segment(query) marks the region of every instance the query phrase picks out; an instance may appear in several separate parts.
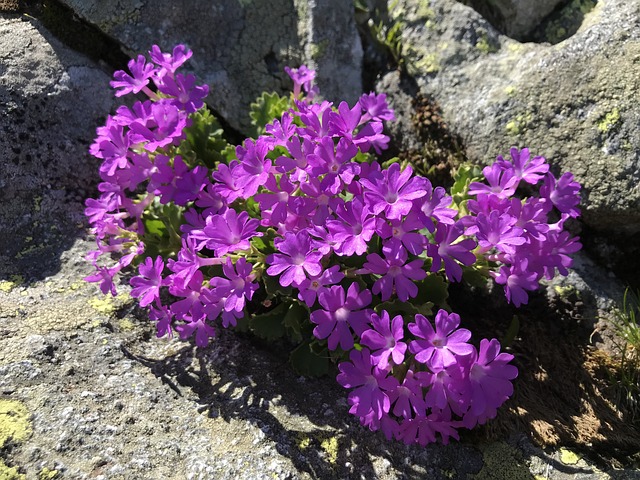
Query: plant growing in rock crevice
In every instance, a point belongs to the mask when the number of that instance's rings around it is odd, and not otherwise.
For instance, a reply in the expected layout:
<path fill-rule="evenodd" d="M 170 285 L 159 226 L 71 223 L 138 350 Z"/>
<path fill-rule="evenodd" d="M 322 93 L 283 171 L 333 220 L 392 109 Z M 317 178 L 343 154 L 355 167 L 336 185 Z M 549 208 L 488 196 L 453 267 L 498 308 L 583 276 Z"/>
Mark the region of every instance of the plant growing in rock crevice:
<path fill-rule="evenodd" d="M 99 130 L 91 151 L 101 162 L 100 198 L 87 200 L 87 211 L 99 248 L 88 255 L 97 272 L 86 280 L 99 283 L 102 292 L 116 294 L 115 278 L 123 268 L 137 267 L 139 273 L 131 279 L 131 295 L 149 310 L 159 336 L 194 338 L 197 346 L 206 347 L 221 327 L 249 330 L 266 339 L 288 338 L 294 345 L 290 361 L 300 373 L 326 374 L 330 358 L 338 364 L 337 381 L 348 390 L 350 410 L 363 425 L 409 444 L 458 438 L 458 429 L 485 423 L 511 395 L 517 371 L 496 339 L 482 339 L 476 343 L 447 304 L 447 284 L 467 278 L 493 278 L 516 307 L 528 302 L 528 292 L 538 289 L 541 280 L 566 273 L 580 244 L 563 228 L 566 221 L 579 215 L 579 187 L 569 172 L 556 179 L 543 157 L 532 157 L 527 149 L 512 149 L 510 159 L 500 158 L 480 174 L 471 168 L 459 168 L 450 193 L 394 160 L 381 165 L 376 159 L 390 141 L 383 131 L 383 122 L 395 120 L 384 94 L 363 94 L 354 106 L 318 100 L 313 71 L 303 67 L 286 70 L 295 84 L 290 99 L 265 94 L 252 111 L 256 136 L 233 148 L 222 139 L 219 125 L 203 104 L 209 88 L 178 70 L 192 55 L 183 45 L 166 54 L 155 45 L 149 53 L 151 62 L 141 55 L 129 63 L 130 73 L 117 71 L 112 84 L 118 95 L 145 93 L 148 98 L 117 110 Z M 538 195 L 522 199 L 514 196 L 520 185 L 528 184 Z"/>

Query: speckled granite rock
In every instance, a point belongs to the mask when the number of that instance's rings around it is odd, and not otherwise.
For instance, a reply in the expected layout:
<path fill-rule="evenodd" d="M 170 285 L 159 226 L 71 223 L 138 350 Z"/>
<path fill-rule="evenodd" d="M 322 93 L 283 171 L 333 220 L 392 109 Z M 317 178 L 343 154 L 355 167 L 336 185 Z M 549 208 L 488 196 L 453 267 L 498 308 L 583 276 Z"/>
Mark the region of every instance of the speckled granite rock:
<path fill-rule="evenodd" d="M 288 92 L 290 81 L 282 69 L 287 65 L 294 66 L 303 63 L 318 70 L 317 82 L 325 98 L 355 101 L 362 91 L 361 76 L 362 47 L 355 27 L 352 3 L 339 0 L 321 0 L 310 2 L 303 0 L 247 1 L 227 0 L 210 3 L 191 0 L 178 3 L 168 0 L 149 2 L 138 0 L 107 2 L 95 0 L 61 0 L 80 16 L 120 42 L 124 49 L 131 55 L 146 51 L 155 43 L 168 50 L 178 43 L 186 43 L 195 53 L 188 67 L 196 73 L 199 79 L 210 85 L 212 92 L 207 101 L 235 128 L 246 129 L 249 123 L 249 105 L 264 91 Z"/>
<path fill-rule="evenodd" d="M 113 106 L 113 97 L 109 89 L 109 77 L 96 65 L 61 44 L 35 21 L 15 17 L 0 18 L 0 269 L 7 275 L 20 275 L 29 263 L 29 258 L 40 253 L 40 264 L 31 273 L 54 267 L 57 261 L 53 251 L 69 243 L 83 222 L 82 203 L 97 182 L 96 171 L 97 161 L 88 156 L 88 148 L 97 127 Z"/>
<path fill-rule="evenodd" d="M 611 251 L 610 261 L 635 259 L 640 239 L 640 109 L 637 99 L 640 94 L 640 3 L 621 0 L 602 0 L 584 19 L 583 25 L 575 35 L 557 45 L 520 43 L 501 35 L 477 12 L 453 0 L 432 0 L 426 10 L 422 1 L 400 0 L 393 18 L 406 24 L 402 34 L 403 52 L 408 71 L 422 93 L 433 95 L 442 108 L 444 117 L 454 132 L 461 136 L 470 159 L 487 164 L 499 154 L 506 154 L 511 146 L 528 146 L 534 153 L 543 155 L 552 163 L 554 172 L 571 170 L 583 185 L 583 221 L 590 230 L 604 233 L 610 241 L 619 236 L 617 246 L 625 249 L 624 257 Z M 378 90 L 393 93 L 399 83 L 396 72 L 378 82 Z M 612 243 L 602 240 L 591 252 L 615 247 L 600 244 Z"/>

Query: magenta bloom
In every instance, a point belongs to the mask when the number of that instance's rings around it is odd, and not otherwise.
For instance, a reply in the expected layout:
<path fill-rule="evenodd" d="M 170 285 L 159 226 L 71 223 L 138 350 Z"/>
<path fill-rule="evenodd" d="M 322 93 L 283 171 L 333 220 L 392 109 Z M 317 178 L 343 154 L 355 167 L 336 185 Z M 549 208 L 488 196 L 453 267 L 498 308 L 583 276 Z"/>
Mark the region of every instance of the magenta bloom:
<path fill-rule="evenodd" d="M 227 278 L 217 277 L 213 277 L 210 281 L 211 286 L 215 287 L 217 295 L 225 297 L 224 306 L 224 311 L 229 311 L 234 310 L 240 313 L 244 308 L 246 300 L 251 300 L 254 293 L 259 287 L 258 283 L 254 283 L 255 278 L 252 272 L 253 265 L 247 262 L 245 258 L 238 259 L 234 266 L 231 258 L 227 257 L 226 262 L 223 266 L 223 272 Z"/>
<path fill-rule="evenodd" d="M 525 290 L 532 291 L 538 289 L 539 285 L 538 280 L 539 280 L 538 273 L 527 271 L 528 260 L 525 258 L 516 264 L 511 266 L 502 266 L 498 273 L 490 272 L 491 275 L 498 284 L 504 285 L 504 288 L 507 300 L 514 304 L 517 307 L 528 302 L 528 295 Z"/>
<path fill-rule="evenodd" d="M 298 68 L 292 68 L 285 66 L 284 70 L 292 80 L 294 84 L 293 95 L 294 93 L 294 98 L 299 98 L 302 88 L 307 93 L 311 93 L 313 80 L 315 79 L 316 74 L 315 70 L 310 69 L 303 65 L 302 65 Z"/>
<path fill-rule="evenodd" d="M 280 283 L 283 286 L 293 285 L 297 288 L 307 277 L 307 273 L 311 276 L 318 276 L 322 271 L 321 261 L 323 256 L 322 253 L 313 251 L 309 234 L 305 229 L 295 234 L 288 231 L 282 239 L 276 240 L 275 246 L 280 253 L 272 254 L 266 257 L 266 262 L 271 265 L 267 270 L 267 274 L 274 276 L 281 274 Z"/>
<path fill-rule="evenodd" d="M 386 170 L 379 173 L 374 171 L 366 178 L 361 178 L 360 182 L 364 188 L 364 198 L 372 212 L 377 215 L 383 211 L 387 219 L 399 219 L 410 212 L 413 207 L 413 201 L 427 194 L 427 187 L 424 180 L 420 177 L 412 177 L 413 171 L 409 165 L 401 173 L 399 164 L 394 163 Z"/>
<path fill-rule="evenodd" d="M 350 362 L 342 362 L 337 366 L 341 373 L 337 377 L 338 383 L 346 388 L 355 388 L 349 395 L 348 400 L 351 405 L 350 413 L 363 417 L 373 414 L 379 420 L 390 410 L 389 396 L 384 391 L 393 385 L 387 377 L 387 373 L 371 365 L 370 352 L 365 347 L 361 352 L 354 349 L 350 353 Z"/>
<path fill-rule="evenodd" d="M 504 170 L 512 169 L 516 178 L 531 184 L 537 184 L 549 170 L 549 166 L 544 157 L 538 156 L 531 159 L 528 147 L 524 148 L 519 152 L 517 148 L 513 147 L 510 151 L 512 162 L 506 160 L 501 156 L 497 156 L 496 163 Z"/>
<path fill-rule="evenodd" d="M 320 339 L 328 338 L 328 346 L 329 350 L 335 350 L 339 343 L 341 348 L 346 351 L 354 347 L 354 343 L 352 331 L 359 335 L 365 330 L 371 311 L 362 309 L 371 304 L 372 299 L 371 292 L 365 288 L 361 293 L 357 283 L 353 283 L 349 288 L 345 296 L 344 288 L 338 285 L 329 288 L 320 293 L 318 299 L 322 308 L 311 313 L 311 322 L 317 325 L 314 329 L 313 334 Z"/>
<path fill-rule="evenodd" d="M 407 347 L 406 343 L 402 342 L 404 335 L 404 319 L 399 315 L 390 320 L 389 315 L 387 311 L 382 311 L 380 315 L 374 313 L 371 317 L 371 321 L 373 328 L 363 332 L 361 336 L 361 343 L 370 348 L 372 352 L 371 357 L 372 362 L 380 368 L 384 370 L 389 366 L 389 358 L 391 357 L 395 365 L 400 365 L 403 361 Z"/>
<path fill-rule="evenodd" d="M 474 351 L 474 347 L 466 342 L 471 338 L 471 332 L 466 329 L 457 329 L 460 323 L 460 316 L 454 313 L 449 314 L 441 308 L 435 318 L 436 329 L 434 330 L 429 320 L 421 314 L 416 314 L 414 323 L 409 323 L 408 328 L 411 333 L 422 340 L 415 340 L 410 343 L 409 348 L 412 353 L 416 354 L 416 361 L 426 364 L 433 371 L 439 371 L 457 362 L 456 356 L 470 355 Z"/>
<path fill-rule="evenodd" d="M 147 122 L 138 120 L 131 123 L 130 128 L 132 133 L 131 138 L 131 143 L 145 143 L 144 148 L 150 152 L 154 152 L 159 148 L 167 146 L 181 139 L 183 135 L 183 131 L 187 124 L 187 119 L 185 114 L 176 107 L 166 103 L 156 102 L 151 106 L 152 114 L 152 119 Z"/>
<path fill-rule="evenodd" d="M 450 226 L 443 223 L 439 223 L 434 238 L 435 244 L 427 243 L 427 255 L 433 259 L 431 271 L 437 273 L 440 269 L 443 262 L 448 281 L 455 281 L 460 282 L 462 278 L 462 269 L 456 260 L 465 265 L 469 266 L 476 262 L 476 256 L 471 252 L 476 246 L 475 241 L 471 239 L 464 239 L 454 244 L 454 243 L 462 234 L 462 229 L 457 225 Z"/>
<path fill-rule="evenodd" d="M 204 106 L 203 99 L 209 94 L 209 87 L 206 85 L 195 85 L 196 77 L 193 75 L 176 74 L 175 77 L 165 76 L 158 82 L 158 90 L 167 95 L 174 97 L 170 102 L 179 109 L 191 114 Z"/>
<path fill-rule="evenodd" d="M 581 186 L 578 182 L 574 181 L 573 176 L 570 172 L 566 172 L 556 181 L 555 177 L 550 173 L 545 177 L 543 186 L 540 189 L 540 195 L 553 204 L 561 213 L 565 213 L 574 219 L 580 215 L 580 209 L 577 207 L 580 202 L 580 197 L 579 193 Z"/>
<path fill-rule="evenodd" d="M 206 316 L 203 316 L 179 325 L 174 328 L 179 332 L 181 340 L 186 340 L 195 333 L 195 342 L 197 346 L 203 348 L 207 346 L 209 342 L 209 338 L 215 338 L 216 334 L 214 327 L 210 325 L 206 322 Z"/>
<path fill-rule="evenodd" d="M 299 289 L 298 298 L 305 303 L 308 307 L 312 307 L 314 304 L 318 295 L 326 290 L 328 285 L 333 285 L 339 282 L 344 278 L 344 274 L 340 270 L 340 265 L 335 265 L 323 271 L 321 275 L 312 277 L 301 282 L 297 289 Z"/>
<path fill-rule="evenodd" d="M 118 89 L 115 95 L 118 97 L 131 93 L 137 94 L 149 83 L 149 79 L 156 73 L 156 69 L 154 65 L 146 62 L 146 58 L 142 55 L 138 55 L 137 59 L 133 59 L 128 62 L 128 67 L 132 75 L 127 74 L 125 71 L 119 70 L 114 73 L 114 80 L 109 83 L 114 89 Z"/>
<path fill-rule="evenodd" d="M 151 50 L 149 51 L 150 59 L 158 65 L 168 73 L 172 74 L 192 56 L 192 51 L 187 49 L 184 45 L 181 44 L 174 47 L 172 53 L 163 53 L 157 45 L 153 45 Z"/>
<path fill-rule="evenodd" d="M 248 212 L 244 211 L 239 214 L 233 209 L 229 209 L 222 214 L 210 215 L 206 220 L 206 226 L 201 230 L 195 230 L 191 232 L 191 237 L 199 241 L 198 246 L 198 251 L 204 246 L 210 249 L 214 250 L 215 256 L 220 257 L 230 252 L 234 252 L 240 250 L 246 250 L 250 248 L 250 240 L 255 236 L 262 236 L 262 233 L 256 231 L 260 222 L 256 219 L 249 218 Z"/>
<path fill-rule="evenodd" d="M 390 401 L 393 406 L 392 413 L 398 417 L 411 418 L 415 415 L 422 416 L 426 416 L 426 404 L 424 399 L 423 388 L 424 386 L 420 378 L 425 372 L 420 372 L 416 374 L 409 368 L 406 374 L 402 385 L 397 386 L 394 390 L 389 392 Z"/>
<path fill-rule="evenodd" d="M 155 263 L 150 256 L 146 258 L 144 263 L 141 263 L 138 268 L 141 275 L 134 277 L 130 280 L 131 287 L 135 287 L 131 291 L 132 298 L 139 298 L 139 303 L 142 308 L 159 299 L 160 288 L 163 284 L 162 272 L 164 268 L 164 262 L 161 256 L 157 256 Z"/>
<path fill-rule="evenodd" d="M 480 343 L 479 353 L 473 352 L 472 363 L 469 374 L 471 405 L 470 413 L 476 417 L 485 418 L 491 418 L 495 416 L 497 408 L 501 406 L 513 393 L 513 386 L 511 382 L 518 374 L 517 367 L 508 364 L 514 359 L 513 355 L 505 353 L 500 353 L 500 343 L 495 339 L 490 340 L 482 339 Z"/>
<path fill-rule="evenodd" d="M 372 290 L 374 294 L 380 294 L 383 301 L 388 300 L 395 292 L 400 300 L 406 301 L 417 296 L 418 288 L 414 281 L 426 278 L 426 272 L 422 269 L 423 261 L 419 259 L 414 260 L 407 263 L 408 255 L 404 247 L 400 246 L 394 249 L 384 249 L 385 259 L 383 259 L 376 253 L 367 255 L 367 261 L 359 272 L 376 274 L 382 276 L 374 284 Z"/>
<path fill-rule="evenodd" d="M 527 240 L 522 236 L 523 230 L 515 226 L 516 218 L 508 214 L 502 214 L 498 211 L 494 210 L 489 215 L 479 214 L 476 220 L 477 231 L 476 236 L 479 246 L 483 248 L 483 251 L 488 251 L 495 246 L 500 252 L 510 253 L 514 253 L 515 247 L 524 244 Z"/>
<path fill-rule="evenodd" d="M 383 93 L 379 94 L 372 92 L 371 93 L 362 95 L 359 100 L 358 103 L 365 113 L 359 123 L 363 123 L 370 120 L 381 121 L 395 121 L 395 116 L 393 110 L 389 108 L 386 98 L 386 94 Z"/>
<path fill-rule="evenodd" d="M 337 255 L 343 256 L 362 255 L 367 251 L 368 246 L 367 242 L 371 240 L 375 232 L 376 220 L 368 209 L 359 198 L 355 197 L 352 201 L 337 206 L 335 212 L 340 220 L 329 220 L 326 225 L 335 244 L 334 249 Z"/>
<path fill-rule="evenodd" d="M 472 182 L 469 186 L 468 195 L 488 194 L 492 194 L 502 198 L 509 198 L 514 194 L 519 182 L 519 178 L 515 176 L 515 173 L 513 169 L 503 170 L 499 164 L 494 163 L 493 165 L 485 167 L 482 171 L 489 185 L 477 182 Z"/>

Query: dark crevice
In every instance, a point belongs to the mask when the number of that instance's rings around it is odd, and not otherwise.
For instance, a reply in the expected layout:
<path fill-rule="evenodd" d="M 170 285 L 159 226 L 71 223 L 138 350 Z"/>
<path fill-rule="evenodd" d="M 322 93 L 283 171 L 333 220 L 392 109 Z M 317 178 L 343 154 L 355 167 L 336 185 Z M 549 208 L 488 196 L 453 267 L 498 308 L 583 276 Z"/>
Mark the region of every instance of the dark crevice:
<path fill-rule="evenodd" d="M 559 3 L 555 9 L 549 14 L 530 32 L 522 34 L 518 32 L 510 32 L 509 25 L 510 20 L 495 2 L 491 0 L 457 0 L 474 9 L 488 21 L 502 34 L 522 42 L 547 43 L 556 44 L 569 38 L 576 33 L 582 24 L 586 15 L 596 6 L 598 0 L 565 0 Z"/>

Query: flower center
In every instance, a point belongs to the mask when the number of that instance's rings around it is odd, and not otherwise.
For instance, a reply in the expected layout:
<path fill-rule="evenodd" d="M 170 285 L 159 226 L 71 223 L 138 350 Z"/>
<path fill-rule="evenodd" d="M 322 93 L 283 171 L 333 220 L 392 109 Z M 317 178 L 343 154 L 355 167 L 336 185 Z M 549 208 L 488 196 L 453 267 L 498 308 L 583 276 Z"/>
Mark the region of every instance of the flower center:
<path fill-rule="evenodd" d="M 350 310 L 349 310 L 344 307 L 340 307 L 335 311 L 335 315 L 336 321 L 340 322 L 344 322 L 348 319 L 350 312 Z"/>

